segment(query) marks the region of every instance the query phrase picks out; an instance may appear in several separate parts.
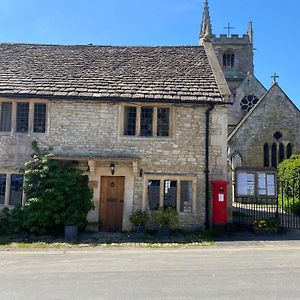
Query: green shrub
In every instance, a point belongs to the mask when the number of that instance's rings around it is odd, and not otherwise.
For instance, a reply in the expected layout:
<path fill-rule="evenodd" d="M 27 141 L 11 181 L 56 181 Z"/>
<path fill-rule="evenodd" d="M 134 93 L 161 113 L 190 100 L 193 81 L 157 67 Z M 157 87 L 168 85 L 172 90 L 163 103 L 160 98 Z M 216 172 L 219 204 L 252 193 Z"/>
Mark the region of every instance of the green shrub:
<path fill-rule="evenodd" d="M 24 231 L 39 234 L 48 234 L 62 232 L 65 225 L 76 225 L 83 229 L 87 224 L 86 217 L 89 211 L 95 207 L 92 201 L 92 192 L 88 185 L 88 177 L 83 175 L 83 172 L 75 168 L 74 164 L 64 163 L 51 159 L 51 155 L 47 153 L 43 153 L 38 149 L 36 144 L 33 144 L 35 151 L 30 161 L 26 163 L 24 191 L 25 190 L 27 197 L 27 202 L 23 208 L 16 208 L 11 211 L 9 215 L 9 226 L 12 232 L 19 232 Z"/>
<path fill-rule="evenodd" d="M 152 217 L 154 223 L 161 227 L 165 225 L 169 227 L 173 227 L 178 224 L 178 213 L 175 209 L 171 208 L 168 208 L 153 212 Z"/>
<path fill-rule="evenodd" d="M 300 197 L 299 193 L 300 189 L 300 155 L 291 155 L 293 156 L 289 159 L 283 161 L 283 162 L 279 164 L 278 169 L 278 175 L 282 184 L 282 189 L 284 196 L 288 198 L 295 197 Z M 298 195 L 294 195 L 297 194 L 298 192 Z"/>
<path fill-rule="evenodd" d="M 147 211 L 143 211 L 139 210 L 137 211 L 135 211 L 129 218 L 130 222 L 136 226 L 145 226 L 146 224 L 149 220 L 149 215 Z"/>

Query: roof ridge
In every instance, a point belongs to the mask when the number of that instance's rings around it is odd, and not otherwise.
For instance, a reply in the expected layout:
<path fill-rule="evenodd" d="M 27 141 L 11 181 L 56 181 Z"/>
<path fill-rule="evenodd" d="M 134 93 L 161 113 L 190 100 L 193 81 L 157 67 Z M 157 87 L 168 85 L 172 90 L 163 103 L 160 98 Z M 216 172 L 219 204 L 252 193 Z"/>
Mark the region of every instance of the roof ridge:
<path fill-rule="evenodd" d="M 60 47 L 87 47 L 118 48 L 203 48 L 203 46 L 197 45 L 106 45 L 86 44 L 56 44 L 36 43 L 32 43 L 12 42 L 1 42 L 0 45 L 15 46 L 39 46 Z"/>

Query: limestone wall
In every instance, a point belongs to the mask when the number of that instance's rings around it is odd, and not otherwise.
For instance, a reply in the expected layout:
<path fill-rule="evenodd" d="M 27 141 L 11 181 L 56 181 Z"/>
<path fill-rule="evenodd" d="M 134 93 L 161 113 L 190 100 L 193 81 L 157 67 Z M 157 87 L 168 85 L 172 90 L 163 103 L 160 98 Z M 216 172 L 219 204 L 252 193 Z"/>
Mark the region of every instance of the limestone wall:
<path fill-rule="evenodd" d="M 158 137 L 124 137 L 121 131 L 122 109 L 123 104 L 91 101 L 69 101 L 57 100 L 48 103 L 48 126 L 46 134 L 18 134 L 14 133 L 0 134 L 0 170 L 6 168 L 24 168 L 24 163 L 30 158 L 32 140 L 37 140 L 43 145 L 51 146 L 55 154 L 66 156 L 110 156 L 127 155 L 139 157 L 140 161 L 138 168 L 143 170 L 143 174 L 161 174 L 165 176 L 192 176 L 196 178 L 196 195 L 197 209 L 191 214 L 181 214 L 181 226 L 194 227 L 203 225 L 205 217 L 204 202 L 205 176 L 204 172 L 205 162 L 205 112 L 208 106 L 190 105 L 171 105 L 172 135 L 166 138 Z M 210 175 L 212 179 L 227 179 L 226 168 L 227 107 L 217 106 L 212 112 L 211 125 L 212 131 L 210 153 L 210 165 L 211 171 Z M 141 209 L 143 204 L 143 192 L 146 188 L 140 175 L 132 170 L 132 166 L 120 163 L 116 168 L 116 176 L 122 176 L 129 177 L 125 181 L 125 198 L 126 216 L 123 225 L 124 229 L 130 229 L 128 217 L 132 209 Z M 89 220 L 97 222 L 100 193 L 99 188 L 100 182 L 100 176 L 104 174 L 104 168 L 109 175 L 109 165 L 99 163 L 94 174 L 90 174 L 91 179 L 99 183 L 94 189 L 94 199 L 97 209 L 89 214 Z M 130 201 L 131 206 L 126 205 L 126 201 Z"/>

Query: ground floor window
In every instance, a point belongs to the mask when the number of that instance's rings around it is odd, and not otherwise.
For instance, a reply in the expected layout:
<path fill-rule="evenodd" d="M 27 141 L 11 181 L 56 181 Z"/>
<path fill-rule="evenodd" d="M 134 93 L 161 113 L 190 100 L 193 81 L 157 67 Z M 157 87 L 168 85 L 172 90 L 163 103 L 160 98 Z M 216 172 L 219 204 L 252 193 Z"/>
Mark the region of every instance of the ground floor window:
<path fill-rule="evenodd" d="M 4 173 L 0 174 L 0 205 L 9 206 L 23 205 L 23 200 L 24 194 L 23 189 L 24 179 L 24 175 L 20 174 L 9 174 Z"/>
<path fill-rule="evenodd" d="M 181 177 L 179 178 L 169 177 L 171 178 L 165 177 L 159 178 L 156 176 L 150 177 L 146 179 L 147 189 L 145 197 L 146 203 L 146 208 L 150 210 L 157 210 L 161 208 L 168 208 L 170 207 L 176 210 L 180 213 L 192 213 L 194 208 L 195 196 L 196 183 L 196 179 L 192 177 L 186 178 Z"/>

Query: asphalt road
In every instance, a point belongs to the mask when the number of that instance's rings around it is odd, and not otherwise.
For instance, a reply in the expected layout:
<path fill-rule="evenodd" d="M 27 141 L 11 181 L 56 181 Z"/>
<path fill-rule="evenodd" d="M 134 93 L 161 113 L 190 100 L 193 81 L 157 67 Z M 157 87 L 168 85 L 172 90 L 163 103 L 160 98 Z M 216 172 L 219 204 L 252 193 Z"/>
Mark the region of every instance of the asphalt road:
<path fill-rule="evenodd" d="M 189 249 L 108 249 L 64 251 L 30 251 L 0 251 L 0 300 L 63 299 L 128 299 L 132 300 L 139 299 L 259 299 L 300 299 L 300 241 L 289 244 L 281 244 L 271 243 L 239 245 L 227 245 Z"/>

